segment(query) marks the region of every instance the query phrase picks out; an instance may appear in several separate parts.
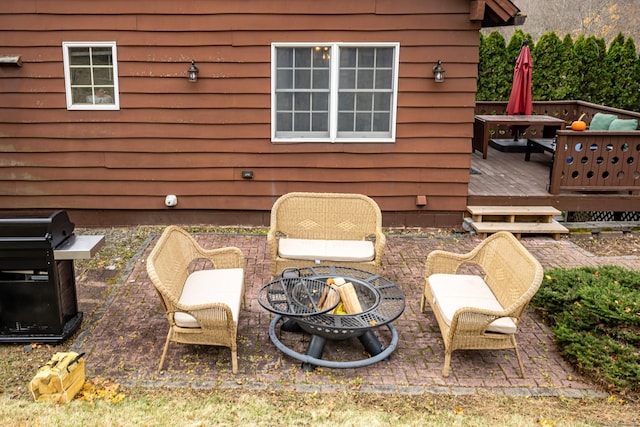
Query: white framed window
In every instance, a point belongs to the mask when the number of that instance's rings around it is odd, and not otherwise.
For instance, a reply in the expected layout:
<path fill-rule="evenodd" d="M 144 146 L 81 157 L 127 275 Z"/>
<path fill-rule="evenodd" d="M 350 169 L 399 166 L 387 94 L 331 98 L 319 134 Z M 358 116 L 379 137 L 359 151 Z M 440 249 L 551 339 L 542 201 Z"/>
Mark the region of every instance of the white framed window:
<path fill-rule="evenodd" d="M 67 105 L 67 110 L 119 110 L 119 100 L 117 60 L 116 42 L 62 42 L 63 52 L 65 82 Z"/>
<path fill-rule="evenodd" d="M 273 142 L 307 141 L 312 142 L 395 142 L 399 43 L 272 43 L 272 98 L 271 137 Z"/>

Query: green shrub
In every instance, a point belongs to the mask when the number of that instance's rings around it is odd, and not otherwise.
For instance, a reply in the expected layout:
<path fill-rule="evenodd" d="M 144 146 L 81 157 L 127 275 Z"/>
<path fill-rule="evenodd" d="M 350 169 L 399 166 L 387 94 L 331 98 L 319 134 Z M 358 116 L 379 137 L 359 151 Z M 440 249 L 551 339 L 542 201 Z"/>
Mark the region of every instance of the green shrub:
<path fill-rule="evenodd" d="M 513 74 L 513 65 L 510 63 L 516 59 L 507 58 L 506 45 L 504 37 L 499 32 L 495 31 L 486 36 L 480 35 L 480 59 L 478 67 L 477 99 L 492 101 L 509 99 L 512 84 Z"/>
<path fill-rule="evenodd" d="M 608 88 L 607 97 L 610 104 L 620 108 L 630 110 L 637 107 L 639 103 L 639 98 L 638 69 L 637 64 L 638 58 L 635 45 L 631 38 L 625 39 L 620 33 L 611 43 L 606 59 L 606 66 L 609 71 L 610 83 L 604 85 Z"/>
<path fill-rule="evenodd" d="M 593 36 L 586 37 L 582 35 L 574 42 L 568 33 L 562 40 L 557 34 L 551 31 L 543 34 L 535 44 L 529 34 L 525 34 L 520 30 L 515 30 L 508 43 L 499 31 L 493 31 L 485 36 L 480 32 L 480 42 L 476 101 L 507 101 L 510 95 L 515 60 L 525 37 L 529 40 L 533 58 L 532 95 L 534 101 L 576 99 L 633 111 L 640 111 L 640 59 L 633 39 L 619 34 L 611 43 L 608 50 L 604 39 Z"/>
<path fill-rule="evenodd" d="M 603 69 L 603 64 L 606 58 L 607 49 L 605 41 L 594 36 L 584 37 L 586 36 L 580 35 L 574 44 L 574 56 L 581 59 L 575 63 L 578 80 L 574 89 L 576 98 L 589 102 L 600 104 L 605 104 L 606 100 L 606 85 L 602 84 L 603 75 L 608 75 L 607 71 Z"/>
<path fill-rule="evenodd" d="M 593 379 L 613 389 L 636 392 L 640 391 L 640 271 L 634 271 L 615 266 L 589 267 L 570 269 L 556 269 L 546 272 L 542 285 L 532 301 L 532 305 L 542 316 L 552 329 L 561 352 L 576 368 Z"/>
<path fill-rule="evenodd" d="M 540 40 L 536 44 L 532 54 L 532 94 L 534 99 L 539 100 L 560 100 L 564 99 L 568 89 L 564 87 L 566 76 L 567 67 L 565 65 L 565 47 L 555 32 L 547 32 L 541 36 Z"/>

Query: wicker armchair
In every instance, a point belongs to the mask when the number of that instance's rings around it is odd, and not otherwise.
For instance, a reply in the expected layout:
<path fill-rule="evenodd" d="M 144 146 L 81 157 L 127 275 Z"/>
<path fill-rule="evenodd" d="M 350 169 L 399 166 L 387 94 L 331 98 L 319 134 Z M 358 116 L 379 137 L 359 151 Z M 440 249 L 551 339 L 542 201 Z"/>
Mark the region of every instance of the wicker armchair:
<path fill-rule="evenodd" d="M 362 194 L 293 192 L 281 196 L 272 206 L 270 228 L 266 237 L 272 261 L 272 278 L 279 274 L 286 268 L 295 267 L 299 268 L 321 264 L 359 268 L 378 273 L 380 269 L 382 253 L 387 239 L 382 230 L 382 215 L 379 207 L 374 200 Z M 290 244 L 290 250 L 285 254 L 283 243 Z"/>
<path fill-rule="evenodd" d="M 231 247 L 208 250 L 204 249 L 182 228 L 175 226 L 169 226 L 164 231 L 147 260 L 147 272 L 159 295 L 169 323 L 169 329 L 158 369 L 162 369 L 170 341 L 181 343 L 230 347 L 232 355 L 232 371 L 237 374 L 237 328 L 240 309 L 244 304 L 244 257 L 239 248 Z"/>
<path fill-rule="evenodd" d="M 543 276 L 543 267 L 512 234 L 507 232 L 499 232 L 487 238 L 469 253 L 459 254 L 437 250 L 430 253 L 427 258 L 425 275 L 426 281 L 420 310 L 425 311 L 425 302 L 429 303 L 436 318 L 444 341 L 445 351 L 445 361 L 442 373 L 445 378 L 449 374 L 452 351 L 463 349 L 514 349 L 523 379 L 526 375 L 515 338 L 518 323 L 529 302 L 540 286 Z M 483 276 L 475 274 L 456 274 L 463 263 L 467 266 L 474 264 L 482 270 Z"/>

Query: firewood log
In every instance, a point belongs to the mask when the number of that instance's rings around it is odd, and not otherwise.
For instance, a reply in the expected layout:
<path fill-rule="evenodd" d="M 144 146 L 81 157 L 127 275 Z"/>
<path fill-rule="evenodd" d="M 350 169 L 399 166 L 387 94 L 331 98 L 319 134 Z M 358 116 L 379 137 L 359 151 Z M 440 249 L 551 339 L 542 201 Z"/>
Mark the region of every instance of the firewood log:
<path fill-rule="evenodd" d="M 319 306 L 320 310 L 323 311 L 327 310 L 330 307 L 335 307 L 338 302 L 340 298 L 340 297 L 339 293 L 335 292 L 330 292 L 327 288 L 327 294 L 324 299 L 322 306 Z M 329 313 L 330 314 L 334 313 L 332 309 Z"/>
<path fill-rule="evenodd" d="M 354 285 L 350 282 L 348 282 L 338 288 L 341 300 L 345 308 L 346 314 L 357 314 L 363 311 L 355 290 Z"/>

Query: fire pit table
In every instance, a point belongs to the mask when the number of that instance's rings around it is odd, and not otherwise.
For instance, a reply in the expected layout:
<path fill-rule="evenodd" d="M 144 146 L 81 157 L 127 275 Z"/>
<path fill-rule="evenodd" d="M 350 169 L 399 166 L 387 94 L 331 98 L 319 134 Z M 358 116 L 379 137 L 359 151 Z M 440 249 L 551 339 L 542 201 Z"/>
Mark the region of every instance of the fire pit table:
<path fill-rule="evenodd" d="M 302 366 L 304 371 L 311 371 L 317 366 L 332 368 L 352 368 L 366 366 L 388 358 L 397 346 L 398 333 L 391 323 L 403 313 L 405 306 L 405 298 L 403 292 L 391 281 L 377 274 L 354 268 L 335 266 L 316 266 L 285 270 L 282 275 L 265 285 L 258 293 L 258 301 L 263 308 L 277 315 L 270 322 L 269 333 L 270 339 L 279 350 L 288 355 L 303 362 Z M 329 292 L 338 292 L 327 284 L 327 279 L 342 278 L 352 283 L 363 312 L 354 314 L 331 314 L 339 301 L 328 307 L 320 307 L 319 301 L 325 289 Z M 356 337 L 371 357 L 353 361 L 329 361 L 321 358 L 327 340 L 345 340 Z M 311 339 L 304 355 L 284 345 L 276 333 L 277 327 L 281 322 L 280 331 L 305 332 L 311 335 Z M 373 331 L 384 326 L 391 332 L 391 340 L 387 347 L 383 346 Z"/>

